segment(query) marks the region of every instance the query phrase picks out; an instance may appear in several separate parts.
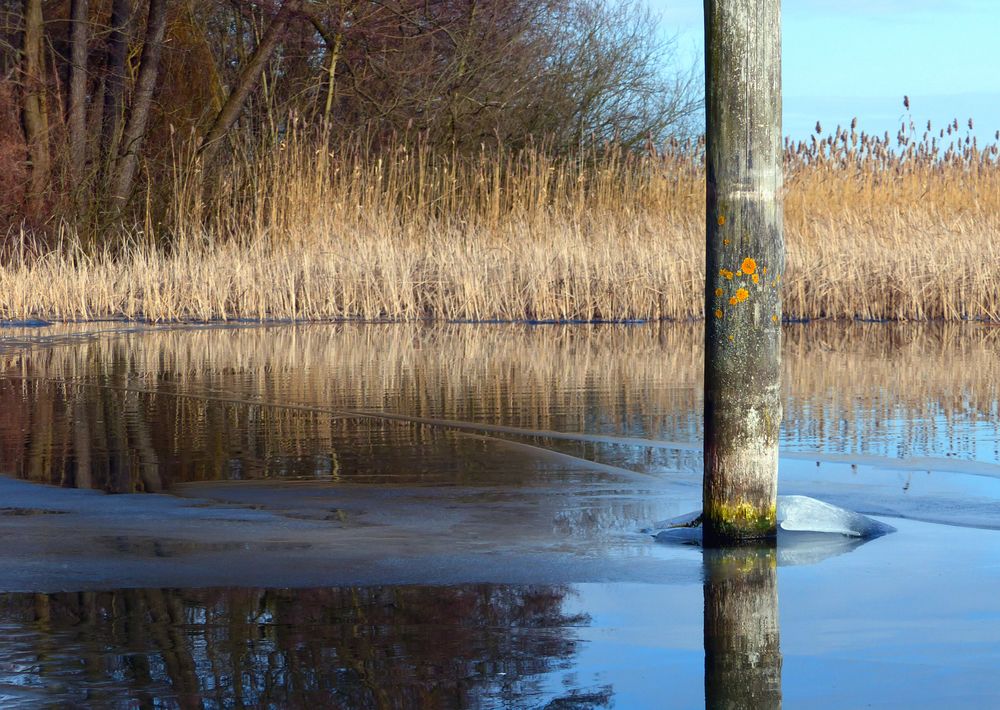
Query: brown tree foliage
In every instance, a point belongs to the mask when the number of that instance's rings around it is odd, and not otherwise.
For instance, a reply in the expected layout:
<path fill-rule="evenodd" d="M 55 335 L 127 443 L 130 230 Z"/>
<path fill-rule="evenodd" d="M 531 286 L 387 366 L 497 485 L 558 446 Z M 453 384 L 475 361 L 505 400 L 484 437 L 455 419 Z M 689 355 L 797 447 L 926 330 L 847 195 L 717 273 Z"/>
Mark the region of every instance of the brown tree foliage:
<path fill-rule="evenodd" d="M 636 147 L 685 130 L 701 99 L 694 70 L 676 69 L 672 44 L 638 0 L 132 0 L 0 0 L 0 218 L 7 227 L 26 222 L 35 228 L 67 219 L 96 233 L 111 220 L 131 219 L 136 207 L 169 202 L 162 190 L 180 155 L 196 156 L 206 171 L 225 171 L 226 160 L 280 147 L 292 121 L 315 128 L 317 139 L 333 144 L 348 137 L 363 140 L 375 156 L 386 144 L 412 140 L 452 155 L 535 144 L 564 154 L 609 141 Z"/>

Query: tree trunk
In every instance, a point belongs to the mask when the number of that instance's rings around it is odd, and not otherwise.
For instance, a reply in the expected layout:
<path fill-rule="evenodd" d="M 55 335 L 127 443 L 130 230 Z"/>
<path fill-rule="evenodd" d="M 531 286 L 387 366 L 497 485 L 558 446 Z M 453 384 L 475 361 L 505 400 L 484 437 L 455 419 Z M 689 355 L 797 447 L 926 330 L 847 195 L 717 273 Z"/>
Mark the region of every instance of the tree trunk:
<path fill-rule="evenodd" d="M 44 25 L 41 0 L 24 0 L 24 29 L 22 45 L 24 95 L 22 117 L 30 162 L 29 204 L 32 211 L 37 212 L 41 210 L 49 182 L 50 160 L 48 141 L 48 124 L 45 106 L 45 78 L 43 44 Z"/>
<path fill-rule="evenodd" d="M 336 77 L 337 65 L 341 54 L 343 37 L 342 33 L 338 32 L 334 40 L 334 45 L 328 48 L 329 57 L 328 68 L 328 78 L 327 91 L 324 109 L 324 123 L 329 126 L 333 107 L 336 97 Z"/>
<path fill-rule="evenodd" d="M 145 136 L 157 78 L 166 24 L 167 0 L 150 0 L 146 34 L 140 60 L 140 67 L 128 121 L 124 130 L 112 195 L 113 204 L 120 210 L 131 196 L 140 153 Z"/>
<path fill-rule="evenodd" d="M 306 11 L 306 16 L 318 34 L 323 38 L 329 54 L 327 91 L 324 109 L 324 122 L 329 125 L 333 107 L 336 100 L 336 71 L 342 53 L 343 39 L 342 19 L 338 19 L 337 33 L 332 33 L 320 20 L 315 13 Z"/>
<path fill-rule="evenodd" d="M 705 684 L 706 708 L 780 710 L 782 702 L 781 683 L 782 661 L 780 646 L 776 568 L 776 550 L 772 547 L 768 549 L 754 548 L 735 548 L 705 551 L 704 611 Z"/>
<path fill-rule="evenodd" d="M 705 304 L 705 429 L 703 501 L 705 541 L 708 546 L 775 536 L 779 429 L 781 421 L 780 374 L 781 309 L 780 283 L 784 270 L 782 194 L 783 178 L 781 131 L 780 48 L 780 0 L 705 0 L 707 222 Z"/>
<path fill-rule="evenodd" d="M 70 175 L 73 187 L 77 187 L 84 173 L 87 151 L 87 113 L 86 109 L 87 81 L 87 63 L 89 32 L 88 0 L 73 0 L 71 10 L 71 49 L 69 122 L 70 142 Z"/>
<path fill-rule="evenodd" d="M 93 167 L 101 162 L 101 141 L 104 101 L 106 85 L 102 70 L 96 73 L 90 96 L 87 119 L 87 133 L 90 138 L 87 142 L 86 162 L 90 162 Z"/>
<path fill-rule="evenodd" d="M 271 22 L 250 59 L 241 71 L 233 88 L 205 136 L 200 147 L 203 162 L 207 164 L 211 162 L 223 139 L 237 119 L 249 94 L 260 77 L 284 30 L 292 14 L 298 10 L 301 0 L 285 0 L 278 12 Z"/>
<path fill-rule="evenodd" d="M 131 13 L 131 0 L 113 0 L 110 22 L 110 31 L 107 44 L 106 57 L 104 100 L 104 111 L 102 125 L 102 151 L 105 162 L 103 168 L 109 182 L 115 173 L 120 138 L 123 124 L 123 103 L 124 81 L 128 36 L 127 28 Z"/>

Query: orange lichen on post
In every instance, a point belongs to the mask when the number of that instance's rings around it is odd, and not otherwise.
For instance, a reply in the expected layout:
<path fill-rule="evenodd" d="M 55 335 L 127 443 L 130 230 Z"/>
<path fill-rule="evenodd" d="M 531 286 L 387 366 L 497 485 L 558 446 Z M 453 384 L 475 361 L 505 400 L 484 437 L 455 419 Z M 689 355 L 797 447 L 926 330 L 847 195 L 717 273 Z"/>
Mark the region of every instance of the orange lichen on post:
<path fill-rule="evenodd" d="M 724 226 L 726 221 L 726 219 L 724 215 L 719 215 L 717 221 L 718 225 L 720 226 Z"/>
<path fill-rule="evenodd" d="M 748 257 L 743 260 L 741 266 L 741 270 L 745 273 L 749 275 L 754 274 L 757 268 L 756 261 L 752 258 Z"/>
<path fill-rule="evenodd" d="M 739 288 L 735 293 L 734 298 L 736 303 L 740 303 L 746 301 L 749 296 L 749 292 L 744 288 Z"/>
<path fill-rule="evenodd" d="M 721 268 L 719 274 L 728 280 L 733 280 L 733 272 L 723 268 L 722 270 Z"/>
<path fill-rule="evenodd" d="M 757 273 L 753 273 L 752 276 L 752 280 L 754 284 L 759 284 L 759 276 Z"/>
<path fill-rule="evenodd" d="M 714 314 L 717 319 L 721 319 L 723 316 L 723 311 L 720 309 L 715 309 Z"/>
<path fill-rule="evenodd" d="M 719 297 L 723 296 L 724 292 L 725 291 L 721 288 L 716 288 L 714 292 L 715 296 Z"/>

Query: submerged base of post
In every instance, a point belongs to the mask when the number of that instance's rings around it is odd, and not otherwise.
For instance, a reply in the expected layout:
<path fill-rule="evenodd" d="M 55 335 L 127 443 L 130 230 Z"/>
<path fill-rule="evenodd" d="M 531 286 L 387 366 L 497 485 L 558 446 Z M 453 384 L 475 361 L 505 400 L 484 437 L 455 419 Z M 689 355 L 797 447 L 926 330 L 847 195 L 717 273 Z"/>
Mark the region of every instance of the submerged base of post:
<path fill-rule="evenodd" d="M 778 436 L 782 408 L 772 370 L 749 366 L 745 370 L 758 381 L 770 379 L 770 387 L 749 389 L 741 393 L 732 394 L 735 387 L 723 388 L 721 392 L 706 381 L 706 428 L 704 454 L 703 517 L 704 542 L 706 546 L 723 546 L 773 539 L 777 536 L 777 504 Z M 726 372 L 729 381 L 740 380 Z"/>
<path fill-rule="evenodd" d="M 777 534 L 777 512 L 776 505 L 757 507 L 746 500 L 733 504 L 714 502 L 703 512 L 704 544 L 708 547 L 716 547 L 746 544 L 759 545 L 775 541 Z"/>

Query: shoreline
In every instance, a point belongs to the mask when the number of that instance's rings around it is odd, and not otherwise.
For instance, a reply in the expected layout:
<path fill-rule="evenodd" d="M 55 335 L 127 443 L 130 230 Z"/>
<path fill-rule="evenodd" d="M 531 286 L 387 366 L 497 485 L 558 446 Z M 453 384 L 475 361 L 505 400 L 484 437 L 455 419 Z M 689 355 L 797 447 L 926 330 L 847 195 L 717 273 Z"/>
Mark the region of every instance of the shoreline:
<path fill-rule="evenodd" d="M 24 319 L 0 319 L 0 330 L 25 330 L 40 329 L 54 326 L 114 324 L 163 328 L 220 326 L 225 327 L 332 325 L 422 325 L 433 326 L 456 325 L 515 325 L 536 327 L 547 326 L 620 326 L 687 325 L 704 323 L 705 317 L 677 319 L 672 318 L 598 319 L 589 320 L 575 319 L 485 319 L 481 320 L 424 318 L 416 319 L 371 319 L 343 317 L 313 318 L 232 318 L 156 320 L 139 317 L 109 316 L 81 319 L 40 318 Z M 987 327 L 1000 327 L 1000 320 L 986 317 L 952 319 L 942 318 L 908 319 L 845 317 L 835 318 L 821 317 L 813 318 L 786 316 L 781 319 L 782 326 L 805 325 L 820 323 L 847 325 L 853 324 L 866 325 L 979 325 Z"/>

